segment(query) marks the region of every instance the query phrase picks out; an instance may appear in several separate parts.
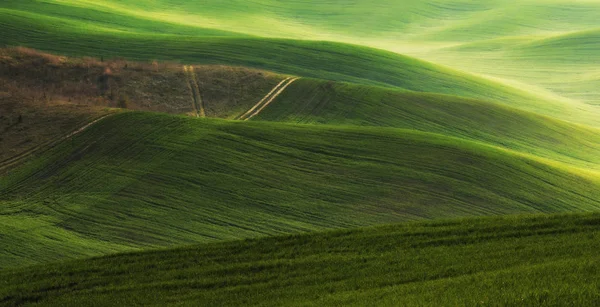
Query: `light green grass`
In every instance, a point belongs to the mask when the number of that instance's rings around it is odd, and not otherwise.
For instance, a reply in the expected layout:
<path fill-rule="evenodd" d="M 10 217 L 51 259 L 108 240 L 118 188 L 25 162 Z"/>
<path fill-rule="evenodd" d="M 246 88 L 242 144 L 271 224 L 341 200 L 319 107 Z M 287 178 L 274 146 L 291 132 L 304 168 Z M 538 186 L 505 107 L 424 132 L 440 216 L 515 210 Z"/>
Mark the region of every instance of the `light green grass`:
<path fill-rule="evenodd" d="M 600 58 L 599 24 L 594 29 L 553 35 L 524 37 L 513 37 L 502 39 L 488 40 L 456 46 L 427 53 L 420 55 L 424 58 L 448 65 L 453 65 L 475 73 L 493 76 L 522 83 L 514 86 L 535 92 L 535 85 L 547 91 L 567 98 L 573 101 L 578 101 L 597 106 L 600 102 L 600 70 L 596 64 Z"/>
<path fill-rule="evenodd" d="M 562 306 L 566 305 L 595 306 L 600 303 L 598 270 L 600 262 L 597 251 L 600 247 L 599 214 L 469 219 L 410 224 L 292 236 L 267 238 L 119 255 L 4 271 L 0 272 L 0 302 L 9 305 L 35 303 L 39 306 L 124 305 L 163 306 L 167 305 L 240 306 L 246 305 L 261 306 L 299 305 L 306 306 L 470 306 L 489 305 Z"/>
<path fill-rule="evenodd" d="M 375 5 L 370 1 L 362 0 L 345 3 L 309 0 L 286 2 L 271 0 L 250 1 L 237 0 L 225 2 L 215 0 L 201 1 L 150 0 L 122 1 L 51 0 L 45 1 L 66 11 L 73 9 L 87 9 L 113 14 L 121 14 L 143 19 L 184 25 L 192 27 L 204 27 L 263 36 L 304 39 L 310 37 L 314 39 L 335 40 L 351 43 L 374 45 L 402 41 L 413 41 L 422 42 L 433 41 L 460 42 L 536 33 L 550 33 L 582 30 L 598 24 L 597 16 L 600 11 L 600 5 L 592 1 L 574 3 L 567 1 L 528 0 L 517 3 L 504 0 L 488 0 L 475 2 L 463 0 L 393 1 L 383 1 Z M 27 6 L 31 1 L 12 1 L 7 6 L 46 12 L 49 5 Z"/>
<path fill-rule="evenodd" d="M 594 211 L 600 209 L 600 189 L 597 177 L 588 177 L 488 146 L 433 134 L 381 127 L 343 127 L 201 120 L 157 114 L 126 113 L 111 116 L 76 137 L 0 179 L 1 224 L 4 244 L 0 256 L 0 266 L 5 267 L 140 248 L 341 228 L 423 219 L 519 213 Z"/>

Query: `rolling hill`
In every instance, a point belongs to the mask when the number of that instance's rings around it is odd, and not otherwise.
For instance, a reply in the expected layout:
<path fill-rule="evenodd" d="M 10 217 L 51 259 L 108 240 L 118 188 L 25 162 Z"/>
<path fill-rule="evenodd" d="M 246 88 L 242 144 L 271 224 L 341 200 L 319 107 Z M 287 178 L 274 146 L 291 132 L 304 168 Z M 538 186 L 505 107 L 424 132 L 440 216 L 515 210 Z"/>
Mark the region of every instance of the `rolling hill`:
<path fill-rule="evenodd" d="M 1 264 L 6 267 L 124 250 L 339 228 L 344 228 L 421 219 L 522 213 L 594 211 L 600 208 L 598 177 L 543 163 L 507 150 L 439 135 L 392 128 L 316 126 L 258 122 L 237 122 L 209 119 L 204 120 L 147 113 L 128 112 L 110 116 L 0 179 L 1 224 L 4 241 L 10 242 L 0 254 Z"/>
<path fill-rule="evenodd" d="M 527 0 L 518 3 L 502 0 L 313 1 L 47 0 L 3 0 L 0 7 L 0 305 L 245 305 L 596 305 L 600 303 L 597 252 L 600 203 L 600 71 L 597 67 L 600 5 L 597 1 Z"/>
<path fill-rule="evenodd" d="M 600 163 L 600 130 L 573 124 L 503 106 L 492 102 L 438 94 L 400 91 L 386 88 L 308 79 L 302 79 L 295 82 L 267 108 L 253 119 L 260 120 L 297 123 L 393 127 L 411 129 L 468 139 L 531 154 L 585 168 L 599 169 Z"/>

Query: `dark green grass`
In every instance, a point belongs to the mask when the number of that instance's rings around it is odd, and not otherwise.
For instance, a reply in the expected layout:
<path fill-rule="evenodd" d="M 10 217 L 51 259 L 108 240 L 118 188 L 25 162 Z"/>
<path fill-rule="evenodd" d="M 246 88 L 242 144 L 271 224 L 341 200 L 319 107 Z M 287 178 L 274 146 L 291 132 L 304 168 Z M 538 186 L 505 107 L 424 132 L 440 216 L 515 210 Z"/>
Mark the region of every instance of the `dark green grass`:
<path fill-rule="evenodd" d="M 318 80 L 302 79 L 294 83 L 267 108 L 253 119 L 258 120 L 279 121 L 297 123 L 394 127 L 412 129 L 449 135 L 483 142 L 588 168 L 597 168 L 600 164 L 600 130 L 560 121 L 481 100 L 473 100 L 460 97 L 426 93 L 405 92 L 384 88 Z"/>
<path fill-rule="evenodd" d="M 600 216 L 596 214 L 579 215 L 485 218 L 418 223 L 312 234 L 258 239 L 119 255 L 10 270 L 0 271 L 0 303 L 7 305 L 34 303 L 43 306 L 122 305 L 280 306 L 284 305 L 331 306 L 475 306 L 479 305 L 510 306 L 597 306 L 600 302 L 600 258 L 597 253 L 600 248 Z"/>
<path fill-rule="evenodd" d="M 439 93 L 495 100 L 520 108 L 588 124 L 598 123 L 594 111 L 579 109 L 571 105 L 538 97 L 513 88 L 437 65 L 390 52 L 364 47 L 339 43 L 258 38 L 201 36 L 122 32 L 100 28 L 95 24 L 69 18 L 57 18 L 20 10 L 0 9 L 0 29 L 3 34 L 0 38 L 0 46 L 14 46 L 21 45 L 55 53 L 80 56 L 113 57 L 123 57 L 136 60 L 170 60 L 192 63 L 236 65 L 264 69 L 287 74 L 324 79 L 401 88 L 414 91 Z"/>
<path fill-rule="evenodd" d="M 343 127 L 201 120 L 157 114 L 125 113 L 109 117 L 76 137 L 0 179 L 0 231 L 3 243 L 0 253 L 0 266 L 4 267 L 139 248 L 260 236 L 370 225 L 420 219 L 518 213 L 591 211 L 600 209 L 600 189 L 597 181 L 495 148 L 448 137 L 399 129 L 375 127 Z"/>

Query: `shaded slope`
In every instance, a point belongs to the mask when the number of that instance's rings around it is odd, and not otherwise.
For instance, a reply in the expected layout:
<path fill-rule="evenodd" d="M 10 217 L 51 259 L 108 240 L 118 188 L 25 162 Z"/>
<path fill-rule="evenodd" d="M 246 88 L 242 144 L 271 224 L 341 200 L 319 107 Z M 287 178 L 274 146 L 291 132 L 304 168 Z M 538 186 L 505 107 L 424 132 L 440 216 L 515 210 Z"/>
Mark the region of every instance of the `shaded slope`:
<path fill-rule="evenodd" d="M 10 305 L 35 302 L 43 306 L 100 305 L 133 305 L 160 306 L 181 304 L 230 306 L 251 305 L 269 306 L 296 305 L 310 306 L 349 305 L 401 305 L 405 306 L 428 305 L 560 305 L 595 306 L 600 300 L 598 292 L 600 261 L 597 255 L 600 244 L 598 227 L 600 216 L 595 215 L 571 215 L 472 219 L 391 226 L 284 237 L 277 237 L 111 256 L 0 272 L 0 278 L 4 283 L 0 290 L 0 302 Z"/>
<path fill-rule="evenodd" d="M 520 213 L 599 210 L 600 190 L 596 179 L 589 179 L 500 150 L 456 139 L 405 130 L 376 128 L 339 128 L 328 126 L 298 126 L 272 123 L 232 122 L 217 120 L 204 120 L 155 114 L 127 113 L 109 117 L 62 145 L 0 179 L 0 231 L 7 242 L 0 256 L 2 267 L 137 248 L 250 237 L 432 218 Z"/>
<path fill-rule="evenodd" d="M 73 26 L 59 24 L 40 15 L 11 10 L 0 10 L 0 28 L 4 34 L 0 39 L 0 45 L 22 45 L 59 53 L 110 57 L 119 56 L 140 60 L 158 59 L 210 64 L 236 65 L 264 69 L 293 75 L 401 88 L 414 91 L 432 92 L 495 100 L 520 108 L 577 122 L 597 124 L 598 111 L 582 105 L 574 105 L 550 99 L 544 99 L 507 86 L 395 53 L 358 46 L 335 43 L 254 38 L 199 37 L 175 35 L 134 34 L 123 32 L 106 33 L 79 29 Z"/>
<path fill-rule="evenodd" d="M 405 128 L 437 133 L 479 141 L 587 168 L 600 168 L 600 130 L 560 121 L 481 100 L 473 100 L 460 97 L 426 93 L 405 92 L 383 88 L 307 79 L 302 79 L 293 84 L 273 103 L 254 119 L 256 120 L 279 121 L 297 123 L 374 126 Z"/>

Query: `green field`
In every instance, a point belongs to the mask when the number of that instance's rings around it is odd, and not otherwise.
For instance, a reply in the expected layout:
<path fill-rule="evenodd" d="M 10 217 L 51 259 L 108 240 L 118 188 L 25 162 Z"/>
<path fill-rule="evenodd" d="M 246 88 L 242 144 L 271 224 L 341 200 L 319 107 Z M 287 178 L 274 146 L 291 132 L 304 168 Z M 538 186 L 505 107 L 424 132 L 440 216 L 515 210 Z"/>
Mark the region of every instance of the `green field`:
<path fill-rule="evenodd" d="M 0 9 L 0 305 L 339 305 L 437 306 L 442 305 L 565 305 L 592 306 L 600 304 L 597 254 L 600 199 L 600 1 L 527 0 L 516 3 L 504 0 L 315 1 L 47 0 L 3 0 Z M 104 114 L 110 115 L 82 130 L 75 130 Z"/>
<path fill-rule="evenodd" d="M 600 209 L 600 178 L 557 167 L 493 147 L 439 135 L 392 128 L 370 128 L 235 122 L 220 120 L 199 120 L 182 117 L 139 113 L 126 113 L 110 116 L 86 131 L 0 179 L 1 215 L 4 241 L 9 242 L 0 256 L 0 263 L 5 267 L 130 249 L 369 225 L 422 219 L 522 213 L 592 211 Z"/>
<path fill-rule="evenodd" d="M 600 303 L 598 271 L 600 267 L 597 251 L 600 247 L 599 232 L 600 216 L 594 214 L 496 218 L 484 218 L 408 224 L 331 232 L 319 234 L 278 237 L 185 247 L 175 249 L 125 254 L 10 270 L 0 271 L 0 303 L 8 305 L 31 303 L 42 306 L 123 305 L 163 306 L 168 305 L 270 306 L 291 305 L 316 306 L 365 305 L 388 306 L 451 306 L 504 305 L 549 306 L 569 304 L 580 306 L 594 306 Z"/>

